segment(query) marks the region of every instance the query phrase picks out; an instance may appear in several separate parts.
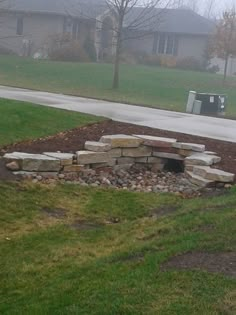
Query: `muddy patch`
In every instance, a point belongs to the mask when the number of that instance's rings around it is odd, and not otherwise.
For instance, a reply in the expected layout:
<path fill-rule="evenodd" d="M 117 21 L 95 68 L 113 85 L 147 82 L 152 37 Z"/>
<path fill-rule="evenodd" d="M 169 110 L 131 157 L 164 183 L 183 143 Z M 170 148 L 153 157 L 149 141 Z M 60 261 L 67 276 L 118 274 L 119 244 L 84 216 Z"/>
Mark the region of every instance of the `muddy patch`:
<path fill-rule="evenodd" d="M 177 206 L 170 205 L 166 205 L 168 206 L 164 206 L 157 208 L 151 210 L 149 216 L 150 217 L 154 219 L 160 218 L 161 217 L 166 216 L 175 212 L 179 209 L 178 208 Z"/>
<path fill-rule="evenodd" d="M 231 277 L 236 278 L 236 252 L 221 252 L 217 253 L 197 252 L 190 252 L 185 254 L 173 257 L 168 261 L 161 266 L 161 271 L 165 271 L 173 269 L 184 270 L 194 270 L 207 271 L 211 273 L 220 273 Z"/>
<path fill-rule="evenodd" d="M 49 208 L 45 207 L 41 209 L 41 212 L 49 216 L 50 217 L 56 218 L 58 219 L 62 219 L 66 218 L 67 214 L 68 211 L 66 209 L 58 208 Z"/>

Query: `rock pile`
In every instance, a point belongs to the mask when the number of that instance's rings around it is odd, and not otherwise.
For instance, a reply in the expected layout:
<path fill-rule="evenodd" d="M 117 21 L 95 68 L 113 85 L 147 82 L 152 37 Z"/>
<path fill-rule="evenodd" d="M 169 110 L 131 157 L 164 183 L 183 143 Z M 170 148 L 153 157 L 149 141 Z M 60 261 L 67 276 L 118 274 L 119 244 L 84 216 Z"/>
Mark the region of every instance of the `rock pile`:
<path fill-rule="evenodd" d="M 105 185 L 126 189 L 142 191 L 169 191 L 180 192 L 188 189 L 192 191 L 196 189 L 196 187 L 200 188 L 218 185 L 220 183 L 234 183 L 234 174 L 229 173 L 210 167 L 220 162 L 221 158 L 214 153 L 206 151 L 204 145 L 178 142 L 174 139 L 140 135 L 108 135 L 101 138 L 99 142 L 93 142 L 89 141 L 85 143 L 84 150 L 74 153 L 76 154 L 56 152 L 45 152 L 42 154 L 30 154 L 17 152 L 5 154 L 4 159 L 6 163 L 6 167 L 14 172 L 14 174 L 23 175 L 27 177 L 33 176 L 35 181 L 44 178 L 56 177 L 69 182 L 74 181 L 84 185 L 90 184 L 94 186 Z M 182 174 L 175 174 L 168 172 L 171 166 L 177 165 L 183 170 Z M 104 172 L 109 175 L 103 176 Z"/>

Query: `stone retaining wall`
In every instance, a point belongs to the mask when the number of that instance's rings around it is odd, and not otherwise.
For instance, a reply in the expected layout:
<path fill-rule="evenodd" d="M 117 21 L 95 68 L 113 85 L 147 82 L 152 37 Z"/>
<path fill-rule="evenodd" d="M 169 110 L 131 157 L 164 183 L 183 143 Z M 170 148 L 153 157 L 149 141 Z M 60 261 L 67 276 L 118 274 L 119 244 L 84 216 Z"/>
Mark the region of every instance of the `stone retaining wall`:
<path fill-rule="evenodd" d="M 75 153 L 45 152 L 42 154 L 30 154 L 17 152 L 5 154 L 6 167 L 15 172 L 34 172 L 41 173 L 46 172 L 69 173 L 77 173 L 85 169 L 90 169 L 111 168 L 116 170 L 123 169 L 130 169 L 133 165 L 148 166 L 152 172 L 163 171 L 169 160 L 174 160 L 183 163 L 184 169 L 191 182 L 199 186 L 204 187 L 209 186 L 217 182 L 230 183 L 234 181 L 234 174 L 227 173 L 210 167 L 222 160 L 213 152 L 205 151 L 205 146 L 200 144 L 184 143 L 179 142 L 175 139 L 156 137 L 144 135 L 135 135 L 131 136 L 125 135 L 108 135 L 101 137 L 100 142 L 93 142 L 89 141 L 85 143 L 84 150 Z"/>

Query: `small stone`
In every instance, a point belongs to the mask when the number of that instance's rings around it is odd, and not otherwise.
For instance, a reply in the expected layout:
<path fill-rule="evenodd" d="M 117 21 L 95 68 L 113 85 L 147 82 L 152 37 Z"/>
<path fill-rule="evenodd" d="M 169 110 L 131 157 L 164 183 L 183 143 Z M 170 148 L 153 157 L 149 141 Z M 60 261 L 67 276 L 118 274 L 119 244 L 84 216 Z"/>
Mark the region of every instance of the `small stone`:
<path fill-rule="evenodd" d="M 18 162 L 16 161 L 12 161 L 14 162 L 11 162 L 7 164 L 6 163 L 6 168 L 12 171 L 19 171 L 20 170 L 20 166 Z"/>
<path fill-rule="evenodd" d="M 58 177 L 60 179 L 64 179 L 65 177 L 65 175 L 63 174 L 59 174 Z"/>
<path fill-rule="evenodd" d="M 35 178 L 39 181 L 42 181 L 43 177 L 39 175 L 40 176 L 38 176 Z"/>

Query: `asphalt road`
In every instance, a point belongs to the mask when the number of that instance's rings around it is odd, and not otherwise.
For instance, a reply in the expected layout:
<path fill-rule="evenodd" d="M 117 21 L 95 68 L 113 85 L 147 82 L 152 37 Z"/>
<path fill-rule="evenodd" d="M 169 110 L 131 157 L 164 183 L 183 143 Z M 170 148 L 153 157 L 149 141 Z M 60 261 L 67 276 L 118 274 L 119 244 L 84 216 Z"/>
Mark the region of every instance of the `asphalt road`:
<path fill-rule="evenodd" d="M 236 143 L 236 121 L 232 120 L 193 115 L 184 113 L 174 112 L 124 104 L 97 100 L 52 93 L 42 92 L 3 86 L 0 86 L 0 97 L 10 99 L 30 102 L 41 105 L 90 114 L 106 117 L 117 121 L 130 123 L 155 128 L 188 134 L 200 136 Z"/>

